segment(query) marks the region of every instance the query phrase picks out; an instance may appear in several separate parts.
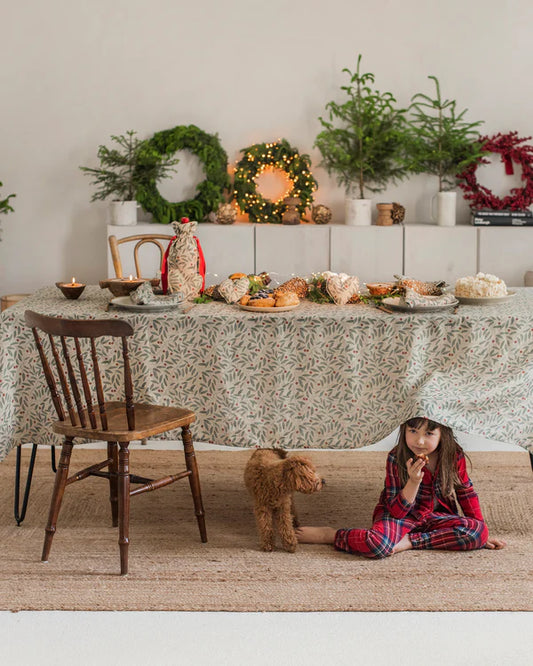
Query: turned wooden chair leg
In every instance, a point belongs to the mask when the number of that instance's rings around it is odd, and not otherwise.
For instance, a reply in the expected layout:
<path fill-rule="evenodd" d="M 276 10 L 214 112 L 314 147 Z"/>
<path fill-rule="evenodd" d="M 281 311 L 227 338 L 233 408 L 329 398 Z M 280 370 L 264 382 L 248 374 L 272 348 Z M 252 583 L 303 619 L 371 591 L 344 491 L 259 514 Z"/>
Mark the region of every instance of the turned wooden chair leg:
<path fill-rule="evenodd" d="M 113 463 L 109 466 L 108 470 L 111 475 L 109 479 L 110 497 L 112 520 L 112 527 L 118 527 L 118 447 L 116 442 L 107 442 L 107 450 L 108 458 L 113 458 Z"/>
<path fill-rule="evenodd" d="M 192 437 L 189 426 L 182 426 L 182 438 L 184 446 L 186 468 L 192 473 L 189 476 L 189 481 L 201 538 L 202 543 L 207 542 L 206 528 L 205 523 L 205 517 L 201 494 L 200 482 L 195 454 Z"/>
<path fill-rule="evenodd" d="M 130 487 L 129 464 L 129 442 L 124 443 L 120 441 L 120 449 L 118 459 L 118 506 L 119 540 L 121 571 L 121 575 L 126 575 L 128 572 L 129 523 L 130 509 Z"/>
<path fill-rule="evenodd" d="M 67 481 L 71 455 L 73 446 L 73 438 L 66 438 L 62 446 L 62 450 L 58 468 L 56 473 L 47 526 L 45 529 L 45 538 L 42 553 L 41 561 L 47 562 L 52 543 L 52 540 L 56 530 L 56 525 Z"/>

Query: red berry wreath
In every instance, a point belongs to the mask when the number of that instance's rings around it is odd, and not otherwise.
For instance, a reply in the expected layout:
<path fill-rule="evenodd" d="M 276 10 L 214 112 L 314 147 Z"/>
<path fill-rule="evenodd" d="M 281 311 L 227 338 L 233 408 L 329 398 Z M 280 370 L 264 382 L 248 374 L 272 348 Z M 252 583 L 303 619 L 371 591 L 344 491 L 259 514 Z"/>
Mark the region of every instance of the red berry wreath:
<path fill-rule="evenodd" d="M 471 209 L 516 210 L 522 210 L 528 208 L 533 202 L 533 145 L 520 145 L 532 137 L 519 138 L 517 131 L 506 134 L 499 133 L 491 137 L 480 137 L 479 141 L 487 153 L 499 153 L 505 166 L 505 172 L 508 176 L 513 174 L 513 162 L 521 165 L 522 169 L 521 180 L 526 182 L 523 188 L 512 188 L 509 195 L 502 198 L 495 195 L 487 188 L 477 183 L 476 170 L 480 164 L 488 164 L 490 160 L 483 158 L 474 163 L 458 175 L 459 186 L 464 192 L 464 199 L 469 200 Z"/>

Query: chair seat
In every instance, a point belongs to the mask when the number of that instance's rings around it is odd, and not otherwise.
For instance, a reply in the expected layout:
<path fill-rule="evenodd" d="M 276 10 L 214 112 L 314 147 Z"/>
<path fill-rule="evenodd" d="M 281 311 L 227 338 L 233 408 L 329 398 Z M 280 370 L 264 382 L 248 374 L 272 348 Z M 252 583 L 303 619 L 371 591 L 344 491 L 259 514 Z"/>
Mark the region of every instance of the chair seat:
<path fill-rule="evenodd" d="M 66 437 L 78 437 L 97 440 L 123 442 L 145 439 L 180 427 L 190 425 L 196 418 L 194 412 L 181 408 L 135 403 L 135 430 L 128 430 L 125 402 L 106 402 L 106 412 L 108 424 L 107 430 L 102 428 L 98 405 L 95 409 L 97 428 L 73 426 L 68 421 L 55 421 L 52 425 L 53 431 Z M 86 424 L 91 424 L 85 409 Z"/>

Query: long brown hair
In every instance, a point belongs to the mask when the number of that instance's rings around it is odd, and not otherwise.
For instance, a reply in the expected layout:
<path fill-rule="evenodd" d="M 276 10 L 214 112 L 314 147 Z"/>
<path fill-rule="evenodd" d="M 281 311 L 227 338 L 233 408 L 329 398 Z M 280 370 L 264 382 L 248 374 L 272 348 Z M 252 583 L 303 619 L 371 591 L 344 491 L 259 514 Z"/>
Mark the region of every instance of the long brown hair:
<path fill-rule="evenodd" d="M 408 479 L 407 460 L 414 457 L 413 454 L 407 446 L 405 434 L 407 428 L 419 428 L 426 425 L 428 431 L 440 428 L 440 440 L 437 448 L 438 460 L 437 466 L 440 485 L 444 496 L 448 497 L 452 496 L 454 489 L 463 485 L 457 474 L 456 457 L 458 453 L 465 453 L 457 441 L 451 428 L 423 417 L 416 417 L 408 420 L 400 426 L 396 451 L 401 484 L 405 485 Z"/>

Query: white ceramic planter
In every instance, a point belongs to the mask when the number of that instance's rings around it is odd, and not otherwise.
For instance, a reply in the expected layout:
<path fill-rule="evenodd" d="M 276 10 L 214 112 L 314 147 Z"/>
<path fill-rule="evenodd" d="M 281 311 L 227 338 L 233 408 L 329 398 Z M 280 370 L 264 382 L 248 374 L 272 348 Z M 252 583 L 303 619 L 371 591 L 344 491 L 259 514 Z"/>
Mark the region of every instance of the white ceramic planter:
<path fill-rule="evenodd" d="M 450 227 L 456 225 L 456 200 L 457 196 L 456 192 L 439 192 L 432 198 L 431 213 L 432 219 L 438 223 L 436 225 Z M 435 211 L 435 202 L 436 204 L 436 214 Z"/>
<path fill-rule="evenodd" d="M 137 211 L 138 205 L 136 201 L 112 201 L 110 204 L 110 224 L 122 226 L 127 226 L 136 225 L 137 221 Z"/>
<path fill-rule="evenodd" d="M 360 199 L 347 196 L 345 202 L 345 224 L 351 226 L 366 226 L 371 224 L 372 200 L 368 199 Z"/>

